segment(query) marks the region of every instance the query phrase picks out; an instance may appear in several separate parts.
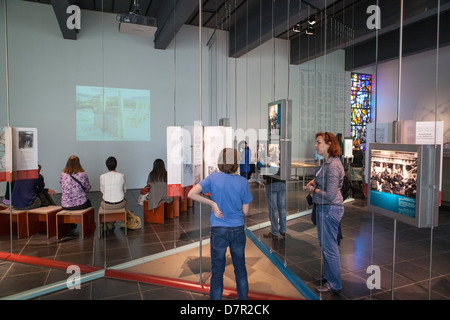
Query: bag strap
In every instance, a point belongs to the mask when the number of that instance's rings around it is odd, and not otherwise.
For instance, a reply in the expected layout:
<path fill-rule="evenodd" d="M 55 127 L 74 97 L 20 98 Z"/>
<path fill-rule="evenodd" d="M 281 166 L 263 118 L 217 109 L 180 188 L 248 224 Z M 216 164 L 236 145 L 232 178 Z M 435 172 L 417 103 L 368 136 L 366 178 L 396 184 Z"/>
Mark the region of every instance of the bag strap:
<path fill-rule="evenodd" d="M 82 188 L 85 193 L 86 189 L 79 180 L 78 180 L 70 174 L 70 177 L 79 184 Z"/>

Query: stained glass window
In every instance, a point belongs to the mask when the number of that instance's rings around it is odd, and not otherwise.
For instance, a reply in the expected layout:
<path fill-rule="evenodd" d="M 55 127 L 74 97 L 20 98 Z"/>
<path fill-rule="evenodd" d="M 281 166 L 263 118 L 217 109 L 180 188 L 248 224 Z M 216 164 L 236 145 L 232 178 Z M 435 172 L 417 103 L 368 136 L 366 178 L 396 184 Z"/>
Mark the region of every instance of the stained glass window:
<path fill-rule="evenodd" d="M 354 141 L 359 140 L 361 144 L 361 149 L 365 151 L 366 145 L 367 124 L 370 123 L 371 113 L 371 104 L 372 82 L 372 76 L 367 74 L 351 73 L 351 135 Z"/>

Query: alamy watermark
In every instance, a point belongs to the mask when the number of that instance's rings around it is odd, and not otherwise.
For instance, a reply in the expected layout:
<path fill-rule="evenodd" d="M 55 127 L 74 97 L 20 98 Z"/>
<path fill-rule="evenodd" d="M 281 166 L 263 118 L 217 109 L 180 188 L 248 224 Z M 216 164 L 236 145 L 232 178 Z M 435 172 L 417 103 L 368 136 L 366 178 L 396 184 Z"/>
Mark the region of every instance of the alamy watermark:
<path fill-rule="evenodd" d="M 379 266 L 374 265 L 370 265 L 366 270 L 366 273 L 371 275 L 367 278 L 366 283 L 367 287 L 369 290 L 376 289 L 380 289 L 381 287 L 381 271 Z"/>
<path fill-rule="evenodd" d="M 369 30 L 377 29 L 378 31 L 381 27 L 381 11 L 378 5 L 371 5 L 367 8 L 366 13 L 371 15 L 369 17 L 366 21 L 366 25 Z"/>
<path fill-rule="evenodd" d="M 77 29 L 77 30 L 81 29 L 81 11 L 78 5 L 70 5 L 69 7 L 68 5 L 66 12 L 67 14 L 71 14 L 66 21 L 66 25 L 69 30 Z"/>

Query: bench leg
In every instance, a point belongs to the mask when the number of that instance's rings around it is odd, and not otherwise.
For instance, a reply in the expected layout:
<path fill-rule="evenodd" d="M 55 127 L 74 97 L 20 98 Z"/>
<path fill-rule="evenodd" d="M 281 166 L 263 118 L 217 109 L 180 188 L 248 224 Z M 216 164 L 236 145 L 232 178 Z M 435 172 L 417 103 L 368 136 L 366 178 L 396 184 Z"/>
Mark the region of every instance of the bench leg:
<path fill-rule="evenodd" d="M 94 220 L 94 210 L 91 210 L 82 216 L 82 237 L 83 239 L 87 236 L 91 234 L 95 231 Z"/>
<path fill-rule="evenodd" d="M 27 221 L 27 215 L 25 214 L 21 214 L 17 216 L 17 229 L 18 239 L 21 239 L 28 236 Z"/>
<path fill-rule="evenodd" d="M 52 213 L 48 213 L 47 216 L 47 238 L 49 238 L 55 236 L 56 236 L 56 212 Z"/>

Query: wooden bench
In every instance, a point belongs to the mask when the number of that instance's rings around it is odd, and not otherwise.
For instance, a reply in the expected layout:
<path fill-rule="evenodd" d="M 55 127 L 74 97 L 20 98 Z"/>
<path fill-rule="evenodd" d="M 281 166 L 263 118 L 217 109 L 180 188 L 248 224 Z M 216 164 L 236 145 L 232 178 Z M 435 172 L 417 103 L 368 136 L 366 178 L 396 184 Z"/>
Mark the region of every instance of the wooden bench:
<path fill-rule="evenodd" d="M 101 236 L 101 232 L 100 227 L 101 223 L 120 221 L 124 221 L 126 225 L 126 210 L 125 208 L 117 209 L 105 209 L 101 207 L 100 207 L 98 211 L 98 235 L 99 239 Z M 125 235 L 127 235 L 127 229 L 125 226 Z"/>
<path fill-rule="evenodd" d="M 144 223 L 151 223 L 164 224 L 165 212 L 165 202 L 162 202 L 159 207 L 149 210 L 148 207 L 148 201 L 144 201 L 143 208 Z"/>
<path fill-rule="evenodd" d="M 80 210 L 64 210 L 60 211 L 56 214 L 57 232 L 57 239 L 61 239 L 66 232 L 67 232 L 64 227 L 64 224 L 81 224 L 82 234 L 82 239 L 91 234 L 95 231 L 95 211 L 93 207 Z"/>
<path fill-rule="evenodd" d="M 56 213 L 62 210 L 62 206 L 53 206 L 41 207 L 33 209 L 27 211 L 28 229 L 28 235 L 30 236 L 43 231 L 47 232 L 47 238 L 51 237 L 56 236 Z"/>
<path fill-rule="evenodd" d="M 0 210 L 0 235 L 10 234 L 10 228 L 11 224 L 10 221 L 10 216 L 12 219 L 12 223 L 13 233 L 17 234 L 18 240 L 28 236 L 27 212 L 26 210 L 18 210 L 12 209 L 12 213 L 8 207 L 7 209 Z"/>

